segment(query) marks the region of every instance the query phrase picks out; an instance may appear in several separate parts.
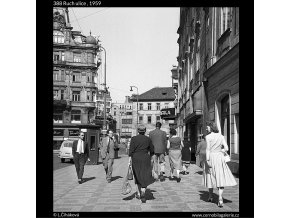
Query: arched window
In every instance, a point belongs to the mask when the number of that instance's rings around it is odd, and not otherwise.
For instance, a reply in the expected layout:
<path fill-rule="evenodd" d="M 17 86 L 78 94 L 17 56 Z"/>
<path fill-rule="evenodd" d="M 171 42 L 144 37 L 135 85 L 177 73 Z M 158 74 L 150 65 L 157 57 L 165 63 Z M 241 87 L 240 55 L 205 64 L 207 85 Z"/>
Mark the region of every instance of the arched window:
<path fill-rule="evenodd" d="M 62 32 L 55 30 L 53 32 L 53 42 L 56 43 L 64 43 L 64 34 Z"/>
<path fill-rule="evenodd" d="M 230 155 L 230 146 L 231 148 L 230 139 L 230 112 L 229 99 L 229 95 L 226 95 L 225 97 L 221 99 L 221 132 L 222 134 L 225 138 L 229 148 L 228 152 Z"/>

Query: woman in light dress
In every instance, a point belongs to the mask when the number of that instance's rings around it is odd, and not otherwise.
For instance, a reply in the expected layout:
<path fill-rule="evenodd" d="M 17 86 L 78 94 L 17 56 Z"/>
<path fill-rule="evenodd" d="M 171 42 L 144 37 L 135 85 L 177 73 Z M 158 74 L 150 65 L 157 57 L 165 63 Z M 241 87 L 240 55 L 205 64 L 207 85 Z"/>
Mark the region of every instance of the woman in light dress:
<path fill-rule="evenodd" d="M 181 180 L 181 179 L 179 174 L 181 169 L 182 169 L 181 150 L 184 146 L 184 145 L 180 137 L 176 136 L 176 130 L 174 129 L 170 129 L 170 136 L 171 136 L 168 141 L 167 148 L 168 150 L 169 148 L 169 159 L 171 171 L 170 169 L 170 175 L 169 179 L 172 180 L 173 180 L 173 175 L 174 169 L 176 170 L 177 174 L 177 180 L 178 184 Z"/>
<path fill-rule="evenodd" d="M 209 190 L 209 196 L 208 201 L 211 202 L 213 201 L 212 192 L 213 194 L 213 188 L 218 188 L 218 193 L 219 197 L 218 204 L 219 207 L 223 207 L 223 199 L 222 195 L 223 193 L 224 187 L 237 185 L 236 181 L 231 172 L 225 160 L 225 154 L 228 150 L 228 146 L 225 140 L 223 135 L 219 133 L 218 129 L 215 123 L 211 122 L 206 122 L 206 129 L 208 133 L 206 137 L 206 142 L 207 146 L 206 151 L 206 159 L 205 163 L 203 167 L 203 174 L 204 184 Z"/>

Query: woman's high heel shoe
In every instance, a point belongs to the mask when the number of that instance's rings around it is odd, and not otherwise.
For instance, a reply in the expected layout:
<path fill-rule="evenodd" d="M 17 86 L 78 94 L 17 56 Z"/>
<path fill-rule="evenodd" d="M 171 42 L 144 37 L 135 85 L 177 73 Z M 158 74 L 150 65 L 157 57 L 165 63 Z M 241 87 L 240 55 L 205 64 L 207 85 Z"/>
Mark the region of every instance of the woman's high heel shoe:
<path fill-rule="evenodd" d="M 146 203 L 145 192 L 141 192 L 141 194 L 140 198 L 142 203 Z"/>
<path fill-rule="evenodd" d="M 223 200 L 221 199 L 219 199 L 218 203 L 218 207 L 221 207 L 219 208 L 223 207 Z"/>

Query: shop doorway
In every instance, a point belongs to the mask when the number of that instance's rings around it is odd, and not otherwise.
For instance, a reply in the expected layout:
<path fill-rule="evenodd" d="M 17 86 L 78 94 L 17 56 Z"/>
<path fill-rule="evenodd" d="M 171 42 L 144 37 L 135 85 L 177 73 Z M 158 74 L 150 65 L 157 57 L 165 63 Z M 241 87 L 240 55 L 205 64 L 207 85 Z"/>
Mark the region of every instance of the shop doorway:
<path fill-rule="evenodd" d="M 222 134 L 225 138 L 229 148 L 228 153 L 229 154 L 231 153 L 230 134 L 230 112 L 229 99 L 229 95 L 226 95 L 221 101 L 221 130 Z"/>

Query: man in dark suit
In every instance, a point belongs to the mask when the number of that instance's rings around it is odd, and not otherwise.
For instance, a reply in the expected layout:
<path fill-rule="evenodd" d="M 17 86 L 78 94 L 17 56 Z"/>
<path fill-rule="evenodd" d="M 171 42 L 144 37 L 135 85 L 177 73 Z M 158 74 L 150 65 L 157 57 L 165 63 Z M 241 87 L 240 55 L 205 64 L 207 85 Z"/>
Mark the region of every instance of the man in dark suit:
<path fill-rule="evenodd" d="M 89 147 L 87 143 L 87 142 L 84 141 L 84 132 L 81 131 L 79 134 L 79 139 L 74 141 L 73 140 L 73 145 L 72 150 L 73 158 L 76 169 L 78 180 L 78 181 L 80 185 L 83 181 L 82 179 L 84 171 L 84 166 L 87 160 L 90 161 L 89 156 Z"/>
<path fill-rule="evenodd" d="M 149 133 L 149 137 L 151 140 L 154 147 L 154 153 L 153 158 L 154 170 L 155 176 L 154 174 L 155 179 L 157 177 L 158 179 L 158 164 L 160 164 L 160 181 L 162 182 L 165 180 L 163 175 L 165 172 L 165 156 L 167 141 L 166 132 L 160 129 L 162 124 L 159 122 L 157 122 L 156 125 L 156 129 L 152 131 Z"/>
<path fill-rule="evenodd" d="M 107 178 L 108 183 L 111 183 L 112 172 L 113 168 L 115 149 L 119 148 L 118 147 L 117 141 L 113 135 L 113 131 L 109 129 L 108 131 L 107 129 L 107 136 L 103 138 L 102 142 L 100 144 L 100 148 L 101 156 L 103 161 L 103 165 L 106 173 L 106 180 Z"/>

